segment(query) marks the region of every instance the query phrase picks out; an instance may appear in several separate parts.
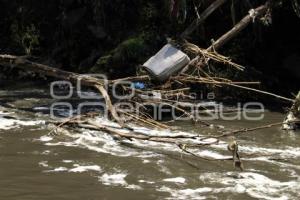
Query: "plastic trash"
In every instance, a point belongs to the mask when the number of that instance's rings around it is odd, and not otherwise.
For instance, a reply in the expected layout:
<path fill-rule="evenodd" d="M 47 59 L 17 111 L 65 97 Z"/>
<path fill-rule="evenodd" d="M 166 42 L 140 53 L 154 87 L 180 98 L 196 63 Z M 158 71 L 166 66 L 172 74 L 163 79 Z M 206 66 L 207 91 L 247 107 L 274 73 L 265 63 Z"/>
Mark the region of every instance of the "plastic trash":
<path fill-rule="evenodd" d="M 134 82 L 133 85 L 134 88 L 137 89 L 144 89 L 145 88 L 145 84 L 141 82 Z"/>
<path fill-rule="evenodd" d="M 160 92 L 152 91 L 147 94 L 143 94 L 139 95 L 142 99 L 151 100 L 161 100 L 162 98 L 162 94 Z"/>
<path fill-rule="evenodd" d="M 148 60 L 148 61 L 143 64 L 144 68 L 156 79 L 160 81 L 164 81 L 166 80 L 172 75 L 177 72 L 189 63 L 190 59 L 187 55 L 178 49 L 174 47 L 170 44 L 167 44 L 155 55 Z"/>

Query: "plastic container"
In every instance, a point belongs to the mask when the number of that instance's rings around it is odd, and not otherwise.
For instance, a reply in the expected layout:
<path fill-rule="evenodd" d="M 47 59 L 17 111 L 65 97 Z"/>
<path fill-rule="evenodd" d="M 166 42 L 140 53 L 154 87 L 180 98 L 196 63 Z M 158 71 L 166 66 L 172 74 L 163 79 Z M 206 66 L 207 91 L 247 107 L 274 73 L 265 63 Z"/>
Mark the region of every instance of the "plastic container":
<path fill-rule="evenodd" d="M 190 62 L 190 59 L 185 53 L 169 44 L 167 44 L 155 55 L 143 64 L 143 67 L 157 80 L 162 82 L 166 80 L 172 75 L 177 72 L 185 66 Z"/>

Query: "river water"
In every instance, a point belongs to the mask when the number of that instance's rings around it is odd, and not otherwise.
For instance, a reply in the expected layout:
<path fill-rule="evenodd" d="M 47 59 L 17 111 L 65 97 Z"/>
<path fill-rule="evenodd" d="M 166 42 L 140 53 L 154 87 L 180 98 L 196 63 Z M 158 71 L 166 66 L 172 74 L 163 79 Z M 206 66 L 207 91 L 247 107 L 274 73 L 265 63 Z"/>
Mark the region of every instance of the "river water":
<path fill-rule="evenodd" d="M 300 132 L 284 132 L 278 126 L 241 135 L 236 138 L 240 146 L 239 150 L 246 169 L 242 173 L 233 168 L 232 161 L 206 161 L 192 157 L 183 153 L 174 145 L 135 141 L 123 142 L 116 140 L 106 133 L 82 129 L 66 132 L 62 129 L 55 135 L 49 136 L 48 133 L 51 129 L 49 111 L 50 105 L 55 101 L 50 97 L 48 88 L 24 83 L 14 83 L 9 86 L 0 86 L 0 199 L 11 200 L 20 199 L 24 200 L 63 199 L 78 200 L 91 199 L 300 199 Z M 229 130 L 251 127 L 282 121 L 284 114 L 276 112 L 265 111 L 264 120 L 256 121 L 241 120 L 237 121 L 227 121 L 217 120 L 213 122 Z M 211 127 L 207 128 L 187 122 L 176 122 L 172 125 L 179 127 L 179 131 L 167 131 L 150 130 L 138 127 L 146 133 L 172 135 L 179 133 L 207 135 L 212 134 L 217 134 L 217 130 Z M 195 153 L 204 156 L 222 158 L 231 155 L 226 149 L 226 140 L 219 145 L 197 149 Z M 102 119 L 98 119 L 103 123 L 111 123 Z"/>

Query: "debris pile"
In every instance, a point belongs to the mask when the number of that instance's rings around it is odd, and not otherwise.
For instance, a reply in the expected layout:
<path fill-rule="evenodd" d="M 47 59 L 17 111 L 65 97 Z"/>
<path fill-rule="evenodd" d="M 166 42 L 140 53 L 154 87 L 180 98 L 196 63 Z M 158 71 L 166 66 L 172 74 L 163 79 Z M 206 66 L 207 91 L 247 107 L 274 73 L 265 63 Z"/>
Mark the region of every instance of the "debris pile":
<path fill-rule="evenodd" d="M 244 129 L 232 131 L 219 130 L 220 135 L 205 137 L 194 135 L 156 136 L 152 136 L 137 132 L 132 128 L 131 124 L 142 126 L 155 129 L 175 129 L 165 123 L 154 118 L 151 114 L 157 108 L 167 107 L 172 109 L 178 114 L 173 120 L 177 120 L 181 118 L 187 118 L 195 123 L 205 126 L 219 128 L 201 119 L 199 112 L 212 112 L 204 107 L 190 95 L 191 85 L 209 85 L 215 87 L 229 86 L 261 93 L 292 102 L 294 102 L 294 100 L 250 87 L 248 85 L 259 85 L 259 82 L 246 82 L 238 80 L 231 80 L 226 77 L 216 76 L 210 68 L 210 63 L 215 62 L 238 71 L 243 71 L 244 67 L 233 62 L 230 58 L 219 54 L 217 50 L 234 37 L 249 24 L 258 20 L 263 17 L 269 10 L 269 0 L 266 4 L 254 9 L 239 22 L 230 30 L 222 36 L 206 49 L 201 48 L 196 45 L 189 42 L 183 38 L 179 41 L 165 45 L 160 51 L 146 62 L 143 67 L 148 73 L 142 75 L 114 80 L 105 80 L 95 77 L 65 71 L 45 65 L 33 62 L 23 57 L 8 55 L 0 55 L 0 65 L 18 68 L 22 70 L 41 74 L 59 79 L 75 82 L 80 81 L 82 85 L 92 87 L 99 91 L 104 99 L 109 119 L 118 123 L 120 127 L 113 127 L 103 124 L 97 123 L 95 118 L 99 117 L 99 113 L 87 113 L 83 115 L 73 117 L 62 122 L 57 122 L 57 128 L 50 132 L 52 134 L 60 128 L 67 127 L 78 127 L 104 131 L 120 139 L 131 140 L 144 140 L 162 143 L 172 143 L 186 153 L 207 160 L 207 158 L 193 154 L 189 149 L 218 144 L 220 139 L 255 130 L 275 126 L 282 125 L 282 123 L 278 123 L 250 129 Z M 190 26 L 181 36 L 186 37 L 212 13 L 216 9 L 226 1 L 223 0 L 217 0 L 202 13 L 201 18 L 192 23 L 195 26 Z M 243 169 L 243 165 L 238 150 L 237 142 L 234 140 L 229 144 L 228 149 L 232 154 L 232 158 L 230 157 L 222 160 L 233 160 L 234 166 Z M 299 96 L 297 100 L 292 108 L 291 113 L 284 124 L 291 125 L 291 120 L 299 116 Z M 127 98 L 115 98 L 115 94 Z M 194 107 L 202 107 L 195 112 Z"/>

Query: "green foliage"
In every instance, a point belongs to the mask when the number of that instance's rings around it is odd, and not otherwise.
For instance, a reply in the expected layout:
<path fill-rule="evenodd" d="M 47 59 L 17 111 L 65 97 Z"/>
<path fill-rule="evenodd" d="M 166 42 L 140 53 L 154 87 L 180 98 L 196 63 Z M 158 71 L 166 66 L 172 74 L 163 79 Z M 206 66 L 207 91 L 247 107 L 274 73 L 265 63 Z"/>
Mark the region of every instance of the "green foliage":
<path fill-rule="evenodd" d="M 90 70 L 92 66 L 94 71 L 113 71 L 131 75 L 137 65 L 141 64 L 160 49 L 166 41 L 166 37 L 177 39 L 179 34 L 196 18 L 198 14 L 204 11 L 213 1 L 196 0 L 192 1 L 178 0 L 178 11 L 176 15 L 172 12 L 174 8 L 174 0 L 162 0 L 158 1 L 148 0 L 93 0 L 89 1 L 79 0 L 55 1 L 6 1 L 0 2 L 0 24 L 2 28 L 0 32 L 1 37 L 11 38 L 0 42 L 0 49 L 11 54 L 33 54 L 50 59 L 55 65 L 63 67 L 67 70 L 85 72 Z M 207 46 L 210 38 L 216 39 L 232 26 L 230 18 L 237 21 L 241 19 L 250 9 L 265 3 L 266 0 L 241 1 L 231 0 L 222 7 L 223 13 L 219 9 L 210 17 L 205 25 L 194 32 L 188 40 L 203 47 Z M 232 47 L 224 54 L 232 56 L 233 60 L 243 64 L 247 57 L 242 53 L 253 47 L 247 43 L 243 43 L 239 40 L 231 41 Z M 291 1 L 297 11 L 299 0 L 278 0 L 273 3 L 282 4 L 287 11 L 292 12 Z M 247 35 L 244 40 L 248 41 L 253 38 Z"/>
<path fill-rule="evenodd" d="M 113 55 L 114 53 L 113 59 L 121 61 L 125 61 L 138 60 L 142 53 L 144 48 L 144 41 L 142 37 L 136 37 L 134 38 L 130 38 L 124 41 L 114 50 L 113 51 Z"/>
<path fill-rule="evenodd" d="M 119 76 L 118 72 L 115 71 L 119 71 L 121 75 L 133 73 L 135 72 L 136 66 L 145 60 L 146 51 L 147 45 L 144 40 L 143 36 L 138 36 L 136 37 L 132 37 L 120 43 L 117 47 L 98 59 L 95 65 L 91 70 L 93 72 L 98 72 L 105 73 L 110 76 L 110 69 L 114 69 L 114 75 Z"/>
<path fill-rule="evenodd" d="M 33 24 L 24 27 L 24 26 L 17 24 L 19 23 L 15 21 L 11 26 L 10 29 L 11 33 L 12 41 L 25 52 L 26 55 L 30 55 L 34 49 L 35 50 L 38 49 L 39 45 L 39 32 Z"/>
<path fill-rule="evenodd" d="M 112 58 L 112 55 L 108 54 L 110 55 L 106 55 L 99 58 L 96 64 L 96 66 L 105 66 L 103 67 L 107 66 Z M 95 70 L 93 71 L 97 71 L 97 69 L 92 69 L 92 71 Z"/>

